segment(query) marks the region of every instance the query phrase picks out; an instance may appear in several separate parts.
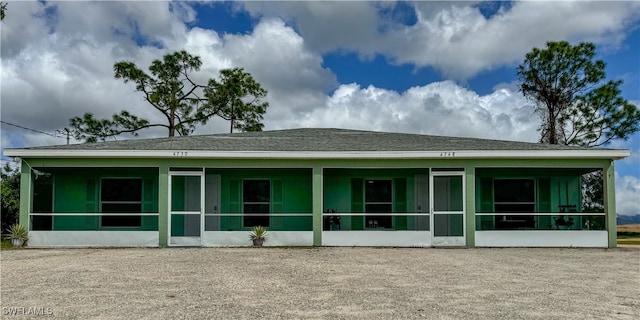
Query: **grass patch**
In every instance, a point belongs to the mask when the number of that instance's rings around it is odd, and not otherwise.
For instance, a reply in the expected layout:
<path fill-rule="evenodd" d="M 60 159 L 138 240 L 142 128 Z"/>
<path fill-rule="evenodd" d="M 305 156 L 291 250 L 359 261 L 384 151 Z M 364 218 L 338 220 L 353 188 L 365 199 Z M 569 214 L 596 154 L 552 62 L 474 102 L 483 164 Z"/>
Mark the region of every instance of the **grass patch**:
<path fill-rule="evenodd" d="M 636 239 L 631 240 L 625 239 L 618 239 L 617 244 L 622 245 L 640 245 L 640 239 L 634 240 Z"/>
<path fill-rule="evenodd" d="M 618 231 L 617 234 L 617 238 L 620 239 L 639 239 L 640 241 L 640 232 L 619 231 Z"/>
<path fill-rule="evenodd" d="M 8 250 L 15 249 L 12 245 L 10 240 L 2 240 L 0 243 L 0 250 Z"/>

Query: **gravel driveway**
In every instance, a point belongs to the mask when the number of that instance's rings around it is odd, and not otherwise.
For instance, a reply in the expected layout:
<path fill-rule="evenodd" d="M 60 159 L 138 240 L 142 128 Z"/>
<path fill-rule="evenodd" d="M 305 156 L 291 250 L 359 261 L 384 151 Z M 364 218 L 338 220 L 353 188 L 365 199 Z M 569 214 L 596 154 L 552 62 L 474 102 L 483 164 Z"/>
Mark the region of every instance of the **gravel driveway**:
<path fill-rule="evenodd" d="M 638 319 L 640 315 L 640 249 L 465 249 L 327 248 L 172 248 L 163 249 L 32 249 L 1 252 L 1 296 L 2 318 L 23 318 L 9 313 L 45 313 L 35 318 L 84 319 L 427 319 Z"/>

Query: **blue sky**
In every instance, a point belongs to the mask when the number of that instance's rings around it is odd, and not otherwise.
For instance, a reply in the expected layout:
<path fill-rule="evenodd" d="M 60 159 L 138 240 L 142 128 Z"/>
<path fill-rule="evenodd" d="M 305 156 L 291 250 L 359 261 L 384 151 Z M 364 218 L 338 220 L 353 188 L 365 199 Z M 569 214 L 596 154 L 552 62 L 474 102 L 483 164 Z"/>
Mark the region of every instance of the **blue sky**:
<path fill-rule="evenodd" d="M 546 41 L 595 42 L 599 58 L 606 62 L 608 79 L 624 79 L 623 97 L 640 106 L 640 2 L 533 1 L 463 2 L 197 2 L 33 2 L 10 2 L 7 18 L 2 22 L 2 120 L 50 134 L 67 127 L 69 118 L 91 111 L 102 118 L 126 108 L 153 121 L 162 118 L 147 107 L 131 85 L 113 78 L 112 64 L 118 60 L 131 60 L 144 67 L 163 54 L 183 49 L 202 57 L 204 68 L 194 76 L 203 83 L 223 68 L 244 67 L 269 91 L 270 108 L 265 118 L 266 130 L 299 127 L 332 127 L 528 141 L 536 141 L 539 120 L 531 104 L 517 90 L 516 66 L 533 47 L 543 47 Z M 627 214 L 640 213 L 640 134 L 636 134 L 628 141 L 616 141 L 609 147 L 631 149 L 632 157 L 616 162 L 618 209 Z M 65 143 L 64 136 L 55 137 L 2 124 L 2 148 Z M 218 119 L 197 130 L 197 134 L 227 131 L 229 125 Z M 142 137 L 164 136 L 166 132 L 149 130 Z"/>

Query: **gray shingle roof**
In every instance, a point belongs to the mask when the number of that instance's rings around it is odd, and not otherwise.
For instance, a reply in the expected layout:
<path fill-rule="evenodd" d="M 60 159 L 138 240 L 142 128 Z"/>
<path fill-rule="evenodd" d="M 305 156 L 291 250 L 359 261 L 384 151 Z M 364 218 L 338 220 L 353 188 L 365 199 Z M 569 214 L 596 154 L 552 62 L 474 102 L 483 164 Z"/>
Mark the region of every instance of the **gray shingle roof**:
<path fill-rule="evenodd" d="M 304 128 L 296 129 L 226 134 L 199 135 L 179 137 L 140 139 L 94 143 L 37 147 L 24 149 L 41 150 L 185 150 L 218 151 L 330 151 L 334 152 L 349 151 L 444 151 L 491 150 L 501 151 L 512 150 L 585 150 L 589 148 L 522 142 L 412 134 L 364 131 L 328 128 Z"/>

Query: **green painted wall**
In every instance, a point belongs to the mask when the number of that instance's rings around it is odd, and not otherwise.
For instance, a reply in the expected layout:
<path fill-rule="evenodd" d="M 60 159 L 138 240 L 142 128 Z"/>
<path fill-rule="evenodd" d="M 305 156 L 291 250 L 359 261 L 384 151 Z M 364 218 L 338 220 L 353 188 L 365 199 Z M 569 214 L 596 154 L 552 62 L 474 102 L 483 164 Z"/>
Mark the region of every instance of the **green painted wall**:
<path fill-rule="evenodd" d="M 606 229 L 608 232 L 608 244 L 609 248 L 613 248 L 617 247 L 617 228 L 615 198 L 615 179 L 614 162 L 610 160 L 605 167 L 603 172 L 604 178 L 604 200 L 605 212 L 607 212 L 606 221 Z"/>
<path fill-rule="evenodd" d="M 31 225 L 29 218 L 29 214 L 31 211 L 31 187 L 32 189 L 31 181 L 32 183 L 31 169 L 26 161 L 22 161 L 21 168 L 21 174 L 20 197 L 20 203 L 19 224 L 26 227 L 30 229 Z"/>
<path fill-rule="evenodd" d="M 475 239 L 476 221 L 474 213 L 476 212 L 476 200 L 477 196 L 475 191 L 477 182 L 476 177 L 476 171 L 474 167 L 468 164 L 465 168 L 465 192 L 466 200 L 465 204 L 466 216 L 465 214 L 466 231 L 465 235 L 466 245 L 469 247 L 475 247 Z"/>
<path fill-rule="evenodd" d="M 323 174 L 323 170 L 321 166 L 317 165 L 312 168 L 312 188 L 313 232 L 313 246 L 322 246 L 323 208 L 323 192 L 322 187 L 324 178 Z"/>
<path fill-rule="evenodd" d="M 168 245 L 169 207 L 168 208 L 169 188 L 169 166 L 164 162 L 159 162 L 158 197 L 158 212 L 160 213 L 158 219 L 159 240 L 159 244 L 161 247 L 165 247 Z"/>

